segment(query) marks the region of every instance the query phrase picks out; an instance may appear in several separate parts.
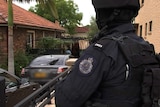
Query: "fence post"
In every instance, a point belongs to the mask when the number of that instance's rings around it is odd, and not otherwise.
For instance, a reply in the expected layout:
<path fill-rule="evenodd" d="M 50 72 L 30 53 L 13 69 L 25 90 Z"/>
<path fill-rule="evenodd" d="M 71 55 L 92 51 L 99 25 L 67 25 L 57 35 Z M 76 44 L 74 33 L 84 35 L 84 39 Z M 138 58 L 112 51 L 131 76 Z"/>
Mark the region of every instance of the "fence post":
<path fill-rule="evenodd" d="M 5 79 L 4 78 L 0 76 L 0 105 L 1 107 L 5 107 L 5 98 L 6 100 L 5 95 Z"/>

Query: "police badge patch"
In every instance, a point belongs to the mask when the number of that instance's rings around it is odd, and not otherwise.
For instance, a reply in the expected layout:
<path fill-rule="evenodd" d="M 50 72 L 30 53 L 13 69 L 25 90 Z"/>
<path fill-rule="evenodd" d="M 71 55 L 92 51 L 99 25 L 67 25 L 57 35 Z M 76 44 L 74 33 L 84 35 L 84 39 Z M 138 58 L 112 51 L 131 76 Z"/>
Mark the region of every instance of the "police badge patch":
<path fill-rule="evenodd" d="M 84 74 L 87 74 L 91 72 L 93 67 L 93 58 L 87 58 L 89 59 L 85 59 L 80 62 L 79 67 L 80 72 Z"/>

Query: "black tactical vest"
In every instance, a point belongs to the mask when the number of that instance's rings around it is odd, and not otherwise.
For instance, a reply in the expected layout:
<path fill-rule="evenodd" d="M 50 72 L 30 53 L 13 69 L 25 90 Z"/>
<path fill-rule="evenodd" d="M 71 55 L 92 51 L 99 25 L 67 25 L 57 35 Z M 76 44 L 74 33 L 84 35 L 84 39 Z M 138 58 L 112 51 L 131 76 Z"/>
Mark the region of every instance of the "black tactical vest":
<path fill-rule="evenodd" d="M 126 72 L 126 76 L 123 83 L 120 85 L 109 85 L 108 81 L 105 81 L 101 84 L 100 89 L 104 93 L 100 93 L 104 96 L 106 96 L 106 98 L 100 99 L 102 98 L 92 100 L 88 105 L 87 107 L 160 107 L 160 60 L 160 56 L 156 55 L 154 49 L 153 45 L 152 45 L 147 42 L 139 42 L 127 36 L 122 35 L 118 37 L 114 36 L 109 37 L 109 36 L 101 38 L 97 43 L 103 45 L 101 46 L 106 46 L 106 42 L 107 44 L 111 44 L 115 41 L 118 45 L 119 52 L 120 51 L 123 55 L 123 56 L 127 63 L 126 64 Z M 118 100 L 114 99 L 108 98 L 107 96 L 116 96 Z M 134 95 L 135 99 L 131 99 Z M 105 50 L 103 50 L 104 52 L 105 54 Z"/>

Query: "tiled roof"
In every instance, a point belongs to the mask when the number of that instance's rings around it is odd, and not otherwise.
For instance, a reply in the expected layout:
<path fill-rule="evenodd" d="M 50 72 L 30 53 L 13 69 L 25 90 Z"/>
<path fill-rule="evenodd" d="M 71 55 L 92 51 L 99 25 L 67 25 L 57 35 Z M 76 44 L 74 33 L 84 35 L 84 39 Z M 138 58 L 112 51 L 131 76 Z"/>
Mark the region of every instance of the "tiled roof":
<path fill-rule="evenodd" d="M 76 27 L 75 32 L 78 33 L 87 33 L 89 30 L 90 29 L 86 26 L 82 27 Z"/>
<path fill-rule="evenodd" d="M 44 18 L 33 13 L 29 11 L 27 11 L 24 9 L 14 4 L 13 5 L 13 12 L 14 20 L 14 24 L 27 26 L 38 27 L 42 28 L 46 28 L 54 30 L 60 30 L 64 31 L 64 27 L 63 29 L 59 24 L 60 23 L 54 23 Z M 8 10 L 8 6 L 6 0 L 0 0 L 0 23 L 7 23 Z"/>

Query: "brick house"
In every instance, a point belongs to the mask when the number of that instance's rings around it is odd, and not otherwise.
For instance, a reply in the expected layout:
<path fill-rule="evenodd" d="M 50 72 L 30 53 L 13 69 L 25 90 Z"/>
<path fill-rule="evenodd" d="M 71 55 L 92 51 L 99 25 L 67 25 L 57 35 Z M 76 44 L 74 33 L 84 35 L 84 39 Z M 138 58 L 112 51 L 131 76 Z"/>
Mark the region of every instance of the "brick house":
<path fill-rule="evenodd" d="M 89 46 L 89 42 L 87 38 L 88 38 L 89 26 L 80 26 L 82 27 L 77 26 L 75 29 L 75 30 L 74 34 L 70 35 L 71 34 L 65 34 L 64 37 L 65 38 L 72 41 L 72 43 L 67 45 L 68 46 L 64 48 L 70 48 L 73 56 L 78 57 L 80 56 L 81 51 L 82 51 L 88 47 Z"/>
<path fill-rule="evenodd" d="M 75 29 L 75 34 L 71 36 L 74 38 L 77 38 L 77 44 L 79 45 L 79 49 L 80 53 L 79 51 L 80 54 L 82 50 L 83 51 L 85 49 L 89 46 L 89 42 L 87 38 L 88 38 L 89 27 L 88 26 L 84 26 L 80 27 L 77 26 Z"/>
<path fill-rule="evenodd" d="M 135 22 L 138 23 L 139 23 L 138 30 L 138 35 L 142 36 L 144 39 L 154 44 L 156 52 L 159 53 L 160 53 L 160 9 L 159 11 L 160 5 L 160 1 L 158 0 L 140 0 L 140 3 L 141 7 L 139 13 L 139 14 L 136 18 Z"/>
<path fill-rule="evenodd" d="M 84 26 L 82 27 L 76 27 L 75 30 L 75 34 L 71 36 L 73 36 L 75 38 L 87 38 L 88 37 L 89 27 L 88 26 Z"/>
<path fill-rule="evenodd" d="M 65 29 L 60 26 L 58 22 L 53 23 L 53 22 L 47 20 L 31 12 L 25 10 L 20 7 L 13 4 L 13 13 L 14 19 L 13 36 L 14 42 L 14 51 L 21 50 L 25 51 L 26 47 L 29 46 L 29 47 L 34 49 L 37 45 L 37 41 L 41 38 L 45 36 L 59 37 L 64 31 L 65 33 Z M 0 0 L 0 60 L 2 56 L 7 56 L 8 48 L 8 31 L 7 18 L 8 8 L 6 0 Z"/>

